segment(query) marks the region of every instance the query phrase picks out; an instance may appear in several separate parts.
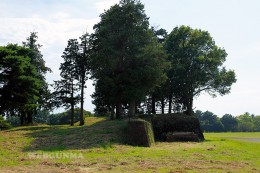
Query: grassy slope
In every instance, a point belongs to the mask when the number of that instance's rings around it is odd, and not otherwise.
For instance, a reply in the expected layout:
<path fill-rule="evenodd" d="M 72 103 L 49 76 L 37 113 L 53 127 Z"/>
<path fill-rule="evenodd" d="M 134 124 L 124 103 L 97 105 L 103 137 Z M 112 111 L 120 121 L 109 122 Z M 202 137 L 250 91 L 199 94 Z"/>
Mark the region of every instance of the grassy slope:
<path fill-rule="evenodd" d="M 209 133 L 205 134 L 206 142 L 196 143 L 189 142 L 185 143 L 178 142 L 172 143 L 157 143 L 150 148 L 139 147 L 135 147 L 124 145 L 123 132 L 126 125 L 126 121 L 110 121 L 103 118 L 92 118 L 87 119 L 87 125 L 82 127 L 55 126 L 22 127 L 13 129 L 9 131 L 0 131 L 0 172 L 36 172 L 69 172 L 169 172 L 252 172 L 260 172 L 260 143 L 235 140 L 232 137 L 241 138 L 260 138 L 260 133 Z M 42 156 L 47 153 L 51 155 L 68 153 L 76 154 L 80 154 L 81 158 L 57 158 L 53 159 L 47 158 L 30 158 L 28 155 L 33 153 Z"/>

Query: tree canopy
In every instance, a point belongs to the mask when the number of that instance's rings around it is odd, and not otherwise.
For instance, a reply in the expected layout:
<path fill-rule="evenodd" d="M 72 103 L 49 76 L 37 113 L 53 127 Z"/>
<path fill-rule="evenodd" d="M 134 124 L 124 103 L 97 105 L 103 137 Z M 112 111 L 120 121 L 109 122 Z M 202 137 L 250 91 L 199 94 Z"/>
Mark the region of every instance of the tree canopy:
<path fill-rule="evenodd" d="M 30 115 L 26 114 L 28 112 L 37 107 L 37 102 L 40 97 L 40 93 L 42 82 L 38 77 L 37 70 L 35 66 L 31 64 L 31 60 L 29 56 L 30 52 L 30 49 L 19 46 L 14 44 L 10 44 L 6 46 L 0 47 L 0 77 L 1 81 L 0 86 L 1 84 L 0 91 L 0 113 L 4 115 L 19 115 L 21 118 L 21 124 L 26 117 L 29 124 L 31 122 Z"/>
<path fill-rule="evenodd" d="M 92 76 L 96 81 L 96 86 L 99 87 L 98 91 L 107 98 L 108 104 L 113 107 L 117 105 L 117 110 L 121 110 L 122 104 L 128 104 L 129 108 L 129 114 L 133 116 L 136 102 L 142 100 L 149 92 L 166 79 L 166 75 L 162 72 L 166 65 L 165 53 L 162 47 L 158 42 L 150 28 L 148 18 L 144 12 L 144 6 L 139 1 L 131 0 L 122 0 L 120 3 L 113 6 L 101 15 L 101 21 L 93 27 L 95 31 L 92 37 L 92 48 L 93 52 L 92 57 Z"/>
<path fill-rule="evenodd" d="M 60 80 L 54 81 L 54 93 L 50 92 L 45 77 L 46 73 L 51 71 L 46 65 L 40 50 L 41 46 L 38 42 L 38 37 L 36 32 L 31 33 L 22 46 L 11 44 L 0 47 L 0 114 L 7 115 L 19 115 L 23 124 L 24 118 L 28 123 L 32 123 L 33 117 L 37 112 L 52 106 L 70 108 L 71 114 L 71 125 L 74 125 L 74 109 L 80 101 L 80 125 L 84 125 L 83 111 L 84 101 L 84 90 L 86 86 L 86 81 L 90 78 L 94 81 L 95 91 L 92 96 L 96 113 L 108 113 L 112 119 L 119 118 L 126 113 L 131 117 L 138 113 L 156 114 L 160 108 L 163 115 L 168 106 L 168 113 L 175 112 L 184 112 L 189 115 L 193 115 L 193 99 L 205 91 L 213 96 L 229 94 L 232 84 L 236 82 L 235 72 L 225 68 L 224 64 L 227 54 L 224 48 L 218 47 L 209 32 L 187 26 L 176 27 L 168 34 L 166 30 L 162 28 L 158 29 L 150 25 L 149 18 L 145 13 L 144 6 L 139 0 L 122 0 L 100 15 L 100 22 L 93 26 L 94 34 L 84 33 L 79 39 L 69 39 L 68 44 L 62 55 L 63 61 L 60 65 Z M 230 130 L 227 124 L 233 121 L 232 116 L 226 115 L 221 119 L 226 126 L 226 130 Z M 208 112 L 204 115 L 214 116 Z"/>
<path fill-rule="evenodd" d="M 207 92 L 213 96 L 217 93 L 224 95 L 229 93 L 231 89 L 231 85 L 236 82 L 236 79 L 234 71 L 226 69 L 223 65 L 226 59 L 227 54 L 225 50 L 217 46 L 216 45 L 213 39 L 207 31 L 203 31 L 199 29 L 193 29 L 188 26 L 181 26 L 179 27 L 175 27 L 171 33 L 168 36 L 165 42 L 164 46 L 167 51 L 169 60 L 172 64 L 172 68 L 169 70 L 168 75 L 170 81 L 173 94 L 175 101 L 181 105 L 183 110 L 186 110 L 187 114 L 192 114 L 193 104 L 193 98 L 199 95 L 203 91 Z"/>
<path fill-rule="evenodd" d="M 71 113 L 71 120 L 70 125 L 73 126 L 74 124 L 74 108 L 76 104 L 77 104 L 79 100 L 79 96 L 76 92 L 80 89 L 77 87 L 77 83 L 76 80 L 77 80 L 79 76 L 78 77 L 77 61 L 79 57 L 79 48 L 78 41 L 75 39 L 70 39 L 69 41 L 68 39 L 68 44 L 63 53 L 62 57 L 64 60 L 64 62 L 60 64 L 60 71 L 61 69 L 60 75 L 62 79 L 58 81 L 55 81 L 54 86 L 55 90 L 53 94 L 54 96 L 54 102 L 56 102 L 56 106 L 58 106 L 62 105 L 68 108 L 70 107 Z"/>

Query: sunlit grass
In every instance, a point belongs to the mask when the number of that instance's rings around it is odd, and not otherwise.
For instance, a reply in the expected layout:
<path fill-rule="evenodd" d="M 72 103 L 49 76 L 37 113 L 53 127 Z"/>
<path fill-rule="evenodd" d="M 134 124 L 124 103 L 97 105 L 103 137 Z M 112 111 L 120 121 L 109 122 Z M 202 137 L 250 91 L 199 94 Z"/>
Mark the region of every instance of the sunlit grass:
<path fill-rule="evenodd" d="M 175 142 L 171 143 L 163 142 L 157 142 L 151 148 L 127 146 L 124 142 L 124 133 L 127 122 L 123 120 L 117 121 L 111 121 L 104 118 L 97 118 L 91 117 L 86 120 L 86 125 L 82 127 L 77 126 L 71 127 L 67 125 L 57 126 L 20 127 L 7 131 L 0 131 L 0 172 L 10 172 L 11 169 L 15 172 L 46 172 L 114 172 L 187 172 L 260 172 L 260 143 L 241 140 L 236 138 L 260 138 L 260 133 L 204 133 L 206 141 L 198 143 L 194 142 Z M 71 154 L 81 156 L 77 158 L 43 158 L 44 153 L 50 156 L 64 154 Z M 38 158 L 29 158 L 32 153 L 41 156 Z"/>

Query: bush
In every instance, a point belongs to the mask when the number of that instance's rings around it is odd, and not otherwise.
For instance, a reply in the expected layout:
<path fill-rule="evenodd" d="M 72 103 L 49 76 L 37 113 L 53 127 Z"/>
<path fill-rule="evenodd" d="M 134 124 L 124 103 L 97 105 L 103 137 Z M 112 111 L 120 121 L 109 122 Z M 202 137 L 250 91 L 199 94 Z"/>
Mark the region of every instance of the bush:
<path fill-rule="evenodd" d="M 15 116 L 7 115 L 6 117 L 6 121 L 10 124 L 11 124 L 12 127 L 16 127 L 21 125 L 20 118 L 19 116 Z"/>
<path fill-rule="evenodd" d="M 9 125 L 11 124 L 9 123 L 5 120 L 4 119 L 0 114 L 0 130 L 4 130 L 9 129 L 13 126 Z"/>
<path fill-rule="evenodd" d="M 144 120 L 136 119 L 128 122 L 127 135 L 127 143 L 131 145 L 139 146 L 150 147 L 154 141 L 154 136 L 152 127 L 150 123 Z"/>
<path fill-rule="evenodd" d="M 151 123 L 152 122 L 155 138 L 157 140 L 162 141 L 166 141 L 166 135 L 170 133 L 177 132 L 193 132 L 193 133 L 198 135 L 198 137 L 200 140 L 204 140 L 204 136 L 200 127 L 200 124 L 198 118 L 181 113 L 175 113 L 175 114 L 155 115 L 150 118 Z"/>

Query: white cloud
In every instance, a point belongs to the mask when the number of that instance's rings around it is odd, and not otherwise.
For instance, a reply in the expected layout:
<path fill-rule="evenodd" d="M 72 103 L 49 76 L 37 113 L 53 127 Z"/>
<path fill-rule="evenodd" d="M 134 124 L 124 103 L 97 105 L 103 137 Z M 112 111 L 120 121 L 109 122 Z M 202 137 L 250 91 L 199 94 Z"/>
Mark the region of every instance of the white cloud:
<path fill-rule="evenodd" d="M 60 11 L 61 12 L 57 12 L 50 15 L 51 18 L 56 20 L 67 19 L 72 16 L 68 13 L 67 13 Z"/>
<path fill-rule="evenodd" d="M 99 18 L 95 18 L 87 20 L 80 18 L 69 18 L 68 19 L 69 15 L 64 13 L 55 13 L 49 18 L 42 18 L 35 16 L 31 18 L 0 18 L 0 46 L 5 45 L 8 43 L 13 43 L 22 44 L 30 34 L 30 32 L 34 31 L 38 32 L 38 42 L 44 46 L 41 49 L 46 65 L 52 69 L 53 73 L 47 75 L 47 81 L 50 83 L 60 78 L 59 73 L 59 67 L 62 60 L 61 56 L 67 44 L 68 39 L 75 38 L 79 38 L 86 30 L 91 33 L 94 24 L 96 24 L 99 20 Z M 85 109 L 92 111 L 93 107 L 90 96 L 94 89 L 90 81 L 87 83 L 89 88 L 86 91 L 86 96 Z M 53 16 L 56 20 L 51 20 Z"/>
<path fill-rule="evenodd" d="M 99 13 L 103 13 L 105 9 L 106 10 L 109 9 L 109 8 L 119 2 L 119 0 L 103 0 L 105 1 L 97 2 L 96 4 L 96 8 Z"/>

